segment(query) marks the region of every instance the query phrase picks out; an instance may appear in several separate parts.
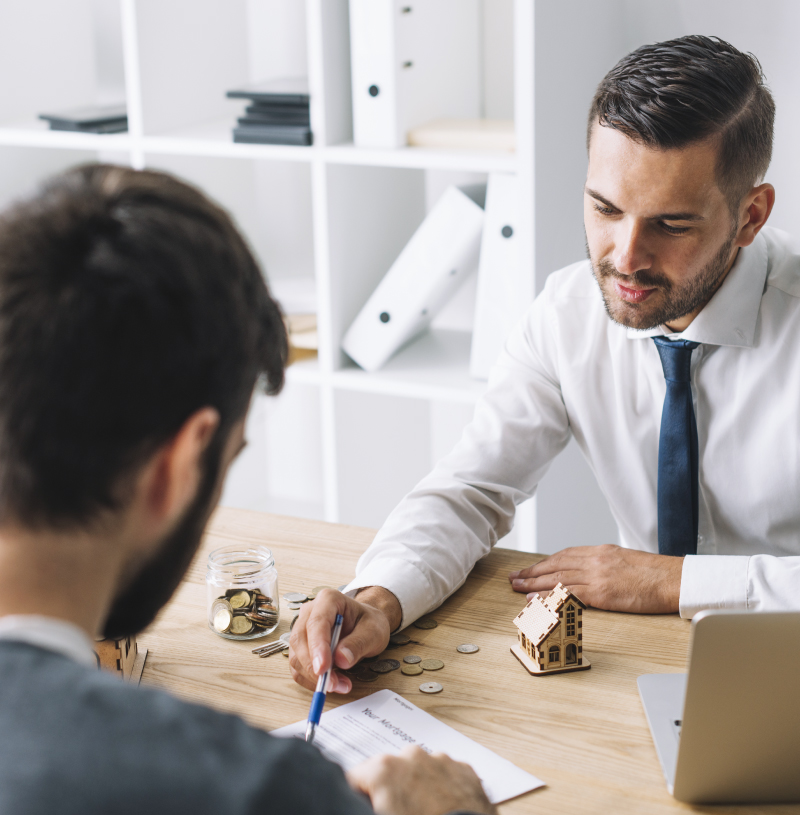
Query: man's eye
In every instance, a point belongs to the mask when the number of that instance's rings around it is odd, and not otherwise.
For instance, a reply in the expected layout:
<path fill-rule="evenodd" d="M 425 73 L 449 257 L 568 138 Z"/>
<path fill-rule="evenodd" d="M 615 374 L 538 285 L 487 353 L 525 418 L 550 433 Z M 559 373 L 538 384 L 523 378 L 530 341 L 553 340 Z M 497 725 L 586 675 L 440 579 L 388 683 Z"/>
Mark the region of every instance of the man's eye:
<path fill-rule="evenodd" d="M 595 211 L 596 211 L 604 215 L 612 215 L 614 212 L 614 210 L 608 207 L 603 206 L 597 203 L 593 204 Z"/>
<path fill-rule="evenodd" d="M 663 222 L 662 221 L 661 225 L 664 230 L 668 233 L 672 235 L 679 235 L 683 234 L 687 232 L 689 228 L 687 227 L 673 227 Z"/>

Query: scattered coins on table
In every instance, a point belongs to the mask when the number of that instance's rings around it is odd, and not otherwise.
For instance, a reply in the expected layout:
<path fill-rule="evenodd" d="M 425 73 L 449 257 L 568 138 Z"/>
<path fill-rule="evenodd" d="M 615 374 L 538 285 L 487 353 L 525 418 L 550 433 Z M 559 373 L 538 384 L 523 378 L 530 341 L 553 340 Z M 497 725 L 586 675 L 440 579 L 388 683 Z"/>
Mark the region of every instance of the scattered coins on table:
<path fill-rule="evenodd" d="M 289 609 L 295 611 L 300 609 L 302 604 L 298 603 L 289 603 L 288 606 Z"/>
<path fill-rule="evenodd" d="M 247 637 L 274 627 L 278 621 L 278 611 L 272 599 L 256 589 L 242 590 L 229 588 L 224 595 L 215 599 L 212 604 L 210 614 L 212 626 L 218 633 L 236 637 Z"/>
<path fill-rule="evenodd" d="M 325 589 L 332 588 L 329 586 L 317 586 L 312 589 L 307 595 L 309 600 L 314 600 L 319 593 L 320 592 Z"/>
<path fill-rule="evenodd" d="M 377 673 L 387 673 L 395 670 L 399 668 L 400 664 L 397 660 L 391 659 L 383 659 L 370 664 L 369 669 Z"/>
<path fill-rule="evenodd" d="M 378 678 L 378 674 L 371 671 L 368 669 L 355 674 L 355 678 L 363 682 L 370 682 L 377 681 Z"/>
<path fill-rule="evenodd" d="M 290 592 L 283 595 L 283 599 L 290 603 L 300 604 L 305 602 L 309 599 L 307 595 L 299 592 Z"/>
<path fill-rule="evenodd" d="M 351 668 L 342 672 L 352 680 L 362 682 L 375 682 L 380 674 L 387 674 L 400 668 L 403 675 L 410 676 L 419 676 L 425 671 L 440 671 L 446 666 L 442 660 L 434 658 L 425 658 L 416 654 L 407 654 L 402 657 L 402 663 L 395 659 L 376 657 L 367 657 Z M 414 641 L 407 633 L 397 633 L 390 637 L 388 648 L 399 648 L 410 644 L 423 645 L 424 643 Z M 412 624 L 419 630 L 432 630 L 438 627 L 438 623 L 433 617 L 423 617 Z M 430 682 L 421 684 L 420 692 L 432 694 L 439 693 L 444 689 L 440 683 Z M 480 647 L 470 644 L 457 645 L 457 650 L 463 653 L 476 653 Z M 316 587 L 308 595 L 312 600 L 323 587 Z"/>
<path fill-rule="evenodd" d="M 458 653 L 470 654 L 475 653 L 479 651 L 479 646 L 472 644 L 464 644 L 457 646 Z"/>

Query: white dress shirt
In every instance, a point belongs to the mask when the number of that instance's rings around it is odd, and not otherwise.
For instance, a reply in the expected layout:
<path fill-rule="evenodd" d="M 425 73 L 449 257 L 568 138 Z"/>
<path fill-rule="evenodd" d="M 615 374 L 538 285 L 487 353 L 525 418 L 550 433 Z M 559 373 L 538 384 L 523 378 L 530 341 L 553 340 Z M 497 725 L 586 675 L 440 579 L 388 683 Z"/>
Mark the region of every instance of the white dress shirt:
<path fill-rule="evenodd" d="M 99 661 L 90 638 L 79 626 L 61 619 L 37 615 L 21 614 L 0 617 L 0 640 L 18 641 L 61 654 L 88 667 L 99 668 Z"/>
<path fill-rule="evenodd" d="M 696 555 L 684 558 L 679 610 L 686 618 L 705 608 L 800 609 L 800 246 L 779 230 L 764 228 L 750 247 L 742 249 L 720 289 L 680 336 L 661 328 L 643 332 L 615 325 L 607 315 L 588 260 L 552 274 L 493 368 L 488 389 L 457 446 L 394 510 L 359 563 L 356 577 L 346 590 L 373 585 L 386 587 L 400 599 L 404 626 L 435 607 L 460 586 L 473 566 L 512 527 L 515 506 L 531 496 L 554 458 L 574 435 L 609 503 L 625 547 L 657 553 L 657 475 L 659 432 L 666 384 L 653 336 L 666 334 L 701 343 L 692 355 L 691 378 L 699 441 L 699 530 Z"/>

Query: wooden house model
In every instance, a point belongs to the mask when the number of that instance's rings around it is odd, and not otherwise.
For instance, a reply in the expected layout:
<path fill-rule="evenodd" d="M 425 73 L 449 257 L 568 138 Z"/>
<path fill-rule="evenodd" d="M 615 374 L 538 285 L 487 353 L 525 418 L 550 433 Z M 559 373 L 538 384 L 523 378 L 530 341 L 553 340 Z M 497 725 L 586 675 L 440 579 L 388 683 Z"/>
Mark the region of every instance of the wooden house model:
<path fill-rule="evenodd" d="M 583 655 L 583 625 L 582 613 L 586 606 L 560 583 L 546 598 L 535 596 L 515 618 L 514 623 L 518 630 L 518 642 L 510 648 L 513 654 L 532 675 L 541 675 L 589 669 L 591 664 Z"/>
<path fill-rule="evenodd" d="M 139 684 L 148 651 L 146 648 L 140 649 L 134 636 L 103 640 L 95 642 L 95 651 L 98 657 L 99 666 L 127 682 Z"/>

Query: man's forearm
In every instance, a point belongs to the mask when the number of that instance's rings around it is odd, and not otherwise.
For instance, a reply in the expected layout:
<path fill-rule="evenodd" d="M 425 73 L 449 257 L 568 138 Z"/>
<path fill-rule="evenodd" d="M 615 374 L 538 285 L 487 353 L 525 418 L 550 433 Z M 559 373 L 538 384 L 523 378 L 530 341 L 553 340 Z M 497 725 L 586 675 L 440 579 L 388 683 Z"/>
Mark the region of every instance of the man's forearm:
<path fill-rule="evenodd" d="M 371 586 L 360 589 L 354 597 L 360 602 L 375 608 L 383 613 L 386 617 L 389 623 L 390 631 L 395 631 L 400 625 L 402 618 L 402 608 L 400 603 L 396 596 L 390 591 L 379 586 Z"/>

